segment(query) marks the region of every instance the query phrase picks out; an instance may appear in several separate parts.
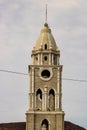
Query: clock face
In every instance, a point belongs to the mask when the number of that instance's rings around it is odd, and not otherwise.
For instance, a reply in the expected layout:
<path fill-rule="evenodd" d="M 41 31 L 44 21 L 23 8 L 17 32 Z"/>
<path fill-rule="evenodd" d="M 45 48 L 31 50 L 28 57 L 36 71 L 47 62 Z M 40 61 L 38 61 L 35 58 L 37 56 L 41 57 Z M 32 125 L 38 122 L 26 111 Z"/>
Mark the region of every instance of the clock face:
<path fill-rule="evenodd" d="M 53 75 L 52 69 L 51 69 L 43 68 L 45 69 L 41 69 L 40 72 L 40 78 L 43 80 L 47 81 L 51 79 Z"/>
<path fill-rule="evenodd" d="M 50 71 L 45 69 L 45 71 L 44 69 L 41 73 L 41 76 L 46 79 L 50 77 Z"/>

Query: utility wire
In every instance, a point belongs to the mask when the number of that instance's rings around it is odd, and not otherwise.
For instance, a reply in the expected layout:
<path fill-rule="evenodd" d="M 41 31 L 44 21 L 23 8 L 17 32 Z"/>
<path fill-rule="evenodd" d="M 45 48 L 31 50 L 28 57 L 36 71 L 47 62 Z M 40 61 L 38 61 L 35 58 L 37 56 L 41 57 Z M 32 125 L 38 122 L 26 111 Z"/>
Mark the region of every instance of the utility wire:
<path fill-rule="evenodd" d="M 63 79 L 63 80 L 67 80 L 70 81 L 68 80 L 72 81 L 83 82 L 87 82 L 87 80 L 76 79 L 64 78 Z"/>
<path fill-rule="evenodd" d="M 14 71 L 4 70 L 0 70 L 2 72 L 10 73 L 23 75 L 29 75 L 26 73 L 18 72 Z"/>
<path fill-rule="evenodd" d="M 15 71 L 4 70 L 0 70 L 0 72 L 10 73 L 14 74 L 23 75 L 28 75 L 28 73 L 17 72 Z M 79 82 L 87 82 L 87 80 L 78 79 L 66 78 L 62 78 L 62 80 L 74 81 Z M 39 77 L 38 75 L 37 77 Z"/>

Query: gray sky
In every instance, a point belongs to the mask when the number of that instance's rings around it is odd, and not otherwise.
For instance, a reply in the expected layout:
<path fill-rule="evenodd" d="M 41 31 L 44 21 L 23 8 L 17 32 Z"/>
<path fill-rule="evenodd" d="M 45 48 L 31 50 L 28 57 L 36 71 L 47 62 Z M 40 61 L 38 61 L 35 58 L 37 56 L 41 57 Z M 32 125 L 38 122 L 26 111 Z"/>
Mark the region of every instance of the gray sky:
<path fill-rule="evenodd" d="M 0 0 L 0 70 L 4 69 L 14 71 L 22 72 L 27 73 L 28 71 L 28 65 L 31 64 L 31 51 L 40 33 L 41 28 L 42 28 L 45 21 L 45 4 L 48 3 L 48 23 L 52 31 L 52 33 L 55 39 L 57 44 L 60 49 L 61 55 L 60 61 L 63 66 L 63 78 L 67 78 L 80 79 L 87 80 L 87 0 L 31 0 Z M 28 108 L 28 101 L 29 77 L 25 75 L 19 75 L 1 72 L 0 73 L 0 122 L 8 122 L 21 121 L 25 121 L 25 113 Z M 62 86 L 63 88 L 63 103 L 62 105 L 65 112 L 65 119 L 72 122 L 84 127 L 87 128 L 87 82 L 78 82 L 63 80 Z"/>

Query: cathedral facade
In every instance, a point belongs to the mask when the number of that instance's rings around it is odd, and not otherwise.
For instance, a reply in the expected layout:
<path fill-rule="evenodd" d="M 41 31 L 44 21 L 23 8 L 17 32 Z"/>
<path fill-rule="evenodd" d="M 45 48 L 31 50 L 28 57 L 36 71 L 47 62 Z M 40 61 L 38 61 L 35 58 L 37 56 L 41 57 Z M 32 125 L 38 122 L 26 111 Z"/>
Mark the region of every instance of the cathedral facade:
<path fill-rule="evenodd" d="M 29 108 L 27 112 L 26 113 L 26 130 L 64 130 L 64 111 L 62 111 L 62 70 L 63 66 L 59 64 L 61 63 L 59 62 L 60 56 L 60 51 L 51 32 L 51 30 L 46 22 L 41 30 L 40 35 L 32 51 L 31 58 L 32 58 L 32 62 L 30 66 L 28 67 L 30 80 L 29 93 Z"/>

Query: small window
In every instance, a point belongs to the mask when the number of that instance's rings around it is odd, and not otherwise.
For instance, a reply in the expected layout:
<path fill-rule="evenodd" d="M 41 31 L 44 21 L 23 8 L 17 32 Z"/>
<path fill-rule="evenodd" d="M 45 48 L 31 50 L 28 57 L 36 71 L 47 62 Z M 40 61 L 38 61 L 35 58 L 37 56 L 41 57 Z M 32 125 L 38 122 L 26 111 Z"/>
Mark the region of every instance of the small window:
<path fill-rule="evenodd" d="M 44 60 L 47 61 L 47 56 L 44 56 Z"/>
<path fill-rule="evenodd" d="M 45 50 L 47 50 L 47 44 L 44 45 Z"/>

